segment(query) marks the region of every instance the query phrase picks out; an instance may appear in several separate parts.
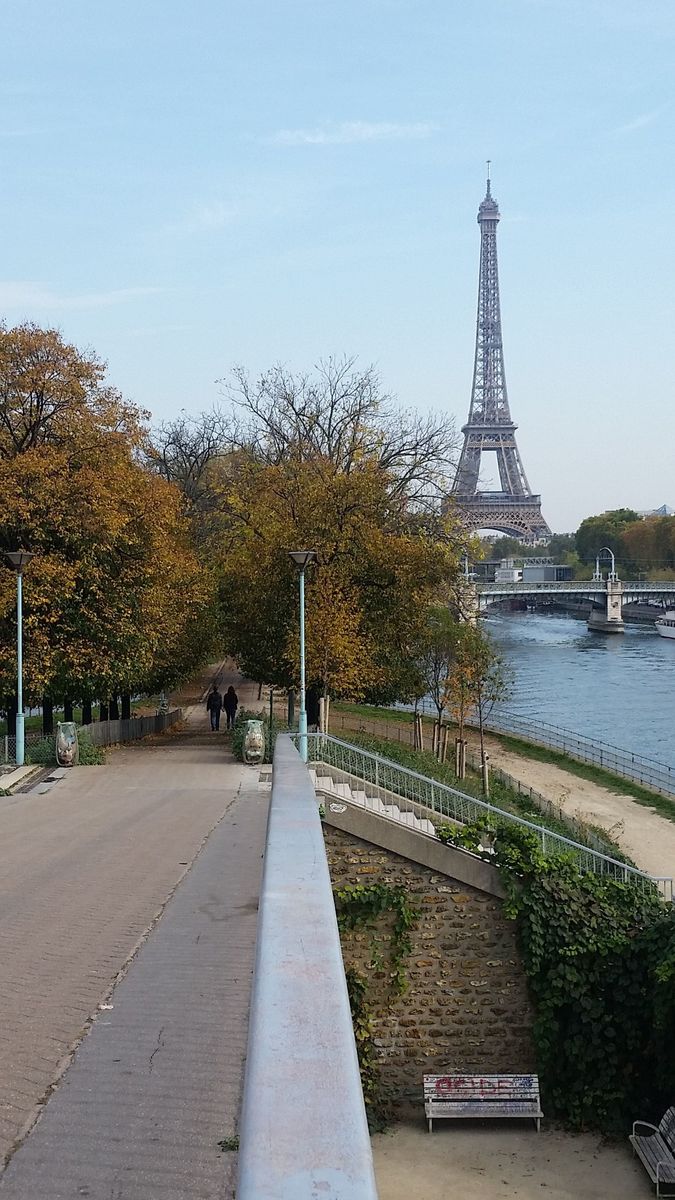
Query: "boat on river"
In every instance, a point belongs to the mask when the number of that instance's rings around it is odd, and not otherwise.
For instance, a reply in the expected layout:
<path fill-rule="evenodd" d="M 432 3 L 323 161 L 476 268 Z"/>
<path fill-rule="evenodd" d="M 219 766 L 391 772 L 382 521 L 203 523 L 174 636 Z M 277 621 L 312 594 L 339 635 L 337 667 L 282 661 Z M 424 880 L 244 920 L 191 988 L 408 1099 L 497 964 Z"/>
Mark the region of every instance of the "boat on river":
<path fill-rule="evenodd" d="M 668 638 L 675 639 L 675 610 L 668 610 L 663 615 L 658 617 L 655 621 L 655 627 L 658 634 L 663 637 Z"/>

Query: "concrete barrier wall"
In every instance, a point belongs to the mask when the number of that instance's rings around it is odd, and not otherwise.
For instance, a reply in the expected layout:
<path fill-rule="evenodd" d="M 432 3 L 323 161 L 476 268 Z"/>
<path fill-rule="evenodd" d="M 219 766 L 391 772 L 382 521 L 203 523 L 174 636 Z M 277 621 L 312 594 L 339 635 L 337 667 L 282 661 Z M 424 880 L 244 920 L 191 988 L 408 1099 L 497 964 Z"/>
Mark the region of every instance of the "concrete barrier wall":
<path fill-rule="evenodd" d="M 377 1200 L 370 1144 L 333 897 L 316 797 L 307 771 L 288 735 L 277 738 L 259 915 L 258 934 L 240 1134 L 239 1175 L 236 1200 Z"/>

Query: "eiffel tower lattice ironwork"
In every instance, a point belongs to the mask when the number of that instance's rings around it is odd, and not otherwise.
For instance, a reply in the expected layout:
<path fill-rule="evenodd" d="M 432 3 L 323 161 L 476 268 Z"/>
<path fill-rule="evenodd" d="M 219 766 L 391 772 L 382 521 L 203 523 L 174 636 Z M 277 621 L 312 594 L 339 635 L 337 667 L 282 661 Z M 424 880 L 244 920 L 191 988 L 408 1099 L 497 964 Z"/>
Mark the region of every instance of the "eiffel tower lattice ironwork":
<path fill-rule="evenodd" d="M 497 202 L 492 196 L 488 171 L 486 196 L 480 205 L 477 218 L 481 231 L 481 244 L 476 343 L 471 401 L 468 422 L 463 426 L 464 442 L 452 490 L 453 497 L 472 529 L 491 529 L 531 542 L 550 537 L 551 532 L 541 513 L 541 497 L 532 493 L 522 464 L 515 437 L 516 426 L 512 420 L 509 407 L 504 366 L 499 291 L 496 233 L 500 216 Z M 496 453 L 500 485 L 500 491 L 479 491 L 481 456 L 487 452 Z"/>

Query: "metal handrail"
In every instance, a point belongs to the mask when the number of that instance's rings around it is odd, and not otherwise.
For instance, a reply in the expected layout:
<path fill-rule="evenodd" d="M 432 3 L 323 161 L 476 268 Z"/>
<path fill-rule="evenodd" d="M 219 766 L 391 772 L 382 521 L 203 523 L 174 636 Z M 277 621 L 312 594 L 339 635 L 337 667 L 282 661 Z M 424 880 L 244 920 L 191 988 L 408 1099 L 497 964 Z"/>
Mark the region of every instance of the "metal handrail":
<path fill-rule="evenodd" d="M 448 820 L 463 824 L 485 820 L 488 825 L 495 822 L 519 826 L 533 832 L 543 853 L 559 852 L 573 855 L 581 873 L 590 873 L 631 883 L 644 888 L 656 886 L 665 900 L 673 900 L 673 880 L 668 877 L 656 877 L 510 812 L 499 808 L 488 801 L 477 798 L 364 749 L 326 734 L 309 734 L 308 757 L 311 762 L 333 767 L 358 778 L 389 800 L 399 797 Z"/>
<path fill-rule="evenodd" d="M 668 797 L 675 796 L 675 767 L 661 760 L 640 754 L 539 719 L 534 721 L 515 713 L 499 708 L 483 720 L 485 730 L 492 733 L 519 736 L 524 740 L 559 751 L 578 761 L 598 766 L 614 774 L 645 786 Z M 418 706 L 417 711 L 437 717 L 434 707 L 427 697 Z M 474 729 L 478 729 L 478 721 L 472 716 L 465 721 L 466 725 Z M 401 705 L 402 710 L 413 711 L 408 705 Z"/>
<path fill-rule="evenodd" d="M 675 768 L 662 761 L 632 752 L 603 741 L 589 738 L 582 734 L 540 720 L 534 721 L 516 714 L 501 710 L 491 714 L 484 722 L 484 727 L 491 732 L 517 735 L 521 733 L 528 741 L 559 750 L 580 761 L 590 763 L 638 783 L 646 785 L 669 796 L 675 796 Z M 470 725 L 476 727 L 476 722 L 471 720 Z"/>
<path fill-rule="evenodd" d="M 332 889 L 316 799 L 308 772 L 288 735 L 278 735 L 275 748 L 271 800 L 262 883 L 242 1112 L 239 1127 L 239 1176 L 236 1190 L 237 1200 L 310 1200 L 318 1196 L 340 1200 L 377 1200 L 371 1150 Z"/>

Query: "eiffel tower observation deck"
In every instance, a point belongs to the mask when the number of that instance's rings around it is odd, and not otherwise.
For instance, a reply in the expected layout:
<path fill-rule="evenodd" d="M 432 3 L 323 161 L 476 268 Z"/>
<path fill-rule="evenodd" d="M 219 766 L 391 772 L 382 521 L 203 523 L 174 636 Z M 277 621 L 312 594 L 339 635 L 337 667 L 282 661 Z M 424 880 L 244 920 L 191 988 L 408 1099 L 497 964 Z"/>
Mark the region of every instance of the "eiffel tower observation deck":
<path fill-rule="evenodd" d="M 550 536 L 550 530 L 541 513 L 541 497 L 531 491 L 518 450 L 508 399 L 503 354 L 496 235 L 500 214 L 496 200 L 492 197 L 488 163 L 487 194 L 480 205 L 477 218 L 481 231 L 481 244 L 475 358 L 470 408 L 467 423 L 463 426 L 464 442 L 451 494 L 472 529 L 491 529 L 533 544 Z M 488 452 L 496 455 L 500 487 L 498 491 L 480 491 L 480 473 L 482 456 Z"/>

